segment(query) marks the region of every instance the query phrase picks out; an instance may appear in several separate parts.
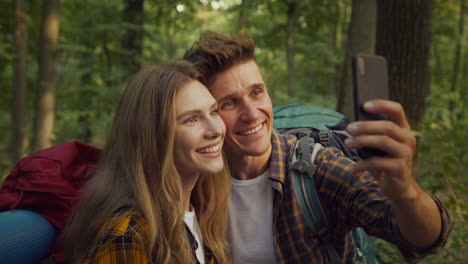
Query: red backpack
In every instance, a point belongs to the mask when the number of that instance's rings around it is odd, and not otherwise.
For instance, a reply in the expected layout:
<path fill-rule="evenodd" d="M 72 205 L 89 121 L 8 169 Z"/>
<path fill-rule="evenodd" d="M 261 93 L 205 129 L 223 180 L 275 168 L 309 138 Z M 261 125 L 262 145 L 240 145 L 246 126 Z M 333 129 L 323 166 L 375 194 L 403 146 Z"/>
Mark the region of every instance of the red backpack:
<path fill-rule="evenodd" d="M 89 178 L 95 169 L 101 153 L 100 149 L 89 145 L 77 142 L 71 142 L 45 149 L 30 155 L 20 160 L 14 170 L 5 180 L 0 190 L 0 212 L 15 209 L 26 209 L 34 211 L 40 214 L 61 231 L 66 224 L 72 209 L 77 203 L 80 189 Z M 54 247 L 50 253 L 57 253 Z"/>

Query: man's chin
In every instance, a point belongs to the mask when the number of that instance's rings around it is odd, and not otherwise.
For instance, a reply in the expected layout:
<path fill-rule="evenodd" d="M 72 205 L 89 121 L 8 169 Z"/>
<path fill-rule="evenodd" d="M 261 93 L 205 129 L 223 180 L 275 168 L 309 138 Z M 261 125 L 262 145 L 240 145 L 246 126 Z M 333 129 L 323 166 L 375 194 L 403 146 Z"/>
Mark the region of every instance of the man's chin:
<path fill-rule="evenodd" d="M 241 146 L 231 147 L 233 148 L 229 147 L 226 146 L 225 151 L 226 154 L 231 157 L 248 156 L 254 156 L 254 157 L 258 156 L 262 156 L 266 154 L 269 151 L 270 147 L 269 145 L 265 146 L 259 146 L 239 145 Z"/>

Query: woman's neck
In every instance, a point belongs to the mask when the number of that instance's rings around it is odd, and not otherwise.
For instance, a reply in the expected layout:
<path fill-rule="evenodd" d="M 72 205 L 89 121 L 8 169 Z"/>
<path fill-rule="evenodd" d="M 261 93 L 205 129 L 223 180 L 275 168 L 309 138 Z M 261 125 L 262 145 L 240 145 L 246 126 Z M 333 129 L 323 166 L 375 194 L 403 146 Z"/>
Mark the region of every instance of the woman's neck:
<path fill-rule="evenodd" d="M 191 194 L 196 183 L 199 177 L 199 174 L 196 174 L 192 175 L 180 175 L 181 177 L 182 187 L 184 206 L 184 210 L 187 212 L 191 211 L 190 206 L 190 202 Z"/>

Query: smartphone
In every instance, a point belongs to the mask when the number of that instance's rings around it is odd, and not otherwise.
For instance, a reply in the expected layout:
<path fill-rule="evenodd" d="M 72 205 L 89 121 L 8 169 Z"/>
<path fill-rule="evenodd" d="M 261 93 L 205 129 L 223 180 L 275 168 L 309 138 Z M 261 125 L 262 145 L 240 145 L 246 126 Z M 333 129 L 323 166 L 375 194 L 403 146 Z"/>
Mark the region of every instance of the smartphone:
<path fill-rule="evenodd" d="M 373 99 L 389 99 L 387 65 L 385 58 L 377 56 L 359 54 L 352 56 L 352 69 L 354 98 L 354 110 L 356 120 L 387 120 L 389 119 L 387 115 L 383 113 L 369 113 L 363 110 L 362 105 L 367 101 Z M 358 154 L 364 159 L 374 156 L 386 156 L 385 152 L 380 150 L 369 148 L 358 149 Z"/>

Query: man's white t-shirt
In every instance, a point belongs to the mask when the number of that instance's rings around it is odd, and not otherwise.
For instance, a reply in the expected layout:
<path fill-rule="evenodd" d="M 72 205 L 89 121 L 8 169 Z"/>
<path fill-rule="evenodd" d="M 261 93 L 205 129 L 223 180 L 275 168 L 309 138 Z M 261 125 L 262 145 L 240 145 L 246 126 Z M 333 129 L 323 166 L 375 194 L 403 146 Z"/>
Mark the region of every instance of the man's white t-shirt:
<path fill-rule="evenodd" d="M 196 256 L 200 264 L 204 264 L 205 262 L 204 247 L 202 238 L 195 212 L 192 208 L 192 211 L 186 212 L 185 213 L 184 221 L 187 225 L 191 231 L 195 238 L 198 244 L 198 247 L 196 251 Z"/>
<path fill-rule="evenodd" d="M 273 188 L 268 177 L 270 171 L 268 170 L 256 178 L 248 180 L 243 180 L 231 179 L 232 185 L 231 201 L 229 207 L 229 216 L 228 239 L 230 245 L 233 264 L 259 264 L 263 263 L 268 264 L 275 264 L 276 260 L 273 241 Z"/>

